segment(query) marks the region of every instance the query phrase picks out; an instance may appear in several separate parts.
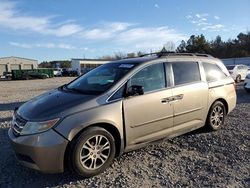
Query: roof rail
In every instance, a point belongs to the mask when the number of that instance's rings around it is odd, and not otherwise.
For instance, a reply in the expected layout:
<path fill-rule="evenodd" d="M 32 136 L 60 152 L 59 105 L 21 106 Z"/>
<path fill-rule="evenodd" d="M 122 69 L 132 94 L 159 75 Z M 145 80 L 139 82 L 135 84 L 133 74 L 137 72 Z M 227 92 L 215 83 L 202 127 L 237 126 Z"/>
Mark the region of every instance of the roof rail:
<path fill-rule="evenodd" d="M 208 54 L 194 53 L 181 53 L 175 52 L 169 51 L 171 52 L 156 52 L 152 53 L 144 54 L 138 57 L 142 57 L 155 55 L 159 57 L 166 56 L 189 56 L 204 57 L 212 57 L 212 56 Z"/>

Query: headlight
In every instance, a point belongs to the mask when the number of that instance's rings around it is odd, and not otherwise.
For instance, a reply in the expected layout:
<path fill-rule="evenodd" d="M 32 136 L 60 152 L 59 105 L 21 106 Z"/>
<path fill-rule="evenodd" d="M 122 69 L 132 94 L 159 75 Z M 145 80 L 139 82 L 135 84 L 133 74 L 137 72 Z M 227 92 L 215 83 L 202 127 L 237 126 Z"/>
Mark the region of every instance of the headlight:
<path fill-rule="evenodd" d="M 27 122 L 24 126 L 24 127 L 21 132 L 20 135 L 24 135 L 38 133 L 46 131 L 54 126 L 59 120 L 59 118 L 55 119 L 42 122 Z"/>

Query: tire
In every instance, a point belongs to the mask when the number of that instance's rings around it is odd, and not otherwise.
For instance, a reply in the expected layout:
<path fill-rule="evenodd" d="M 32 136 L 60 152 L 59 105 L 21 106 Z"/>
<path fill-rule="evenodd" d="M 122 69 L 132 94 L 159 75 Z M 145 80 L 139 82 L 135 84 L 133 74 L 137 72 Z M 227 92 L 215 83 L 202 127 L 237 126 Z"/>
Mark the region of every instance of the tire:
<path fill-rule="evenodd" d="M 223 103 L 219 101 L 216 101 L 211 107 L 208 114 L 206 124 L 206 126 L 209 130 L 214 131 L 221 129 L 224 124 L 225 116 L 226 116 L 226 112 L 225 107 Z"/>
<path fill-rule="evenodd" d="M 246 88 L 245 87 L 245 91 L 249 93 L 250 93 L 250 89 Z"/>
<path fill-rule="evenodd" d="M 237 83 L 241 82 L 241 75 L 237 75 L 235 82 L 236 80 L 236 84 Z"/>
<path fill-rule="evenodd" d="M 102 172 L 111 165 L 114 159 L 115 155 L 115 141 L 113 136 L 109 132 L 104 129 L 100 127 L 92 127 L 87 129 L 74 141 L 73 141 L 69 152 L 70 156 L 69 161 L 71 170 L 78 175 L 84 177 L 91 177 L 96 175 Z M 97 143 L 96 141 L 97 138 Z"/>

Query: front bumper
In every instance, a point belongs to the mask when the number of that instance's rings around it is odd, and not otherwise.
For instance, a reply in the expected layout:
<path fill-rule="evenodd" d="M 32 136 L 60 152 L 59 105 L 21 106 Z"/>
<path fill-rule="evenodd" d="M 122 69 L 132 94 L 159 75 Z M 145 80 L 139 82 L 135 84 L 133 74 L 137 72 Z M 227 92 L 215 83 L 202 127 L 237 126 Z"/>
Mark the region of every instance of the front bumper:
<path fill-rule="evenodd" d="M 11 144 L 14 150 L 18 160 L 21 164 L 27 167 L 47 173 L 59 173 L 64 171 L 64 156 L 68 142 L 68 141 L 52 129 L 42 133 L 38 134 L 24 136 L 20 136 L 16 137 L 13 133 L 11 127 L 8 132 L 9 137 L 11 141 Z"/>

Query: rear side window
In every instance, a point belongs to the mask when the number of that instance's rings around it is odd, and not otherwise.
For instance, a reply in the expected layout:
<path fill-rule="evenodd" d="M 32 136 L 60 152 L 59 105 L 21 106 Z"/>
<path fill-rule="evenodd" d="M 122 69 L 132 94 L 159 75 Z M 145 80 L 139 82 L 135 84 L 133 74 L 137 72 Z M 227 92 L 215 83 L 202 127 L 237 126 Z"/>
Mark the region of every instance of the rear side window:
<path fill-rule="evenodd" d="M 230 65 L 225 67 L 229 70 L 232 70 L 236 67 L 234 65 Z"/>
<path fill-rule="evenodd" d="M 172 64 L 175 85 L 179 85 L 184 84 L 196 82 L 201 80 L 200 72 L 198 63 L 196 62 L 176 62 Z"/>
<path fill-rule="evenodd" d="M 219 65 L 208 63 L 204 63 L 203 61 L 203 65 L 207 81 L 209 82 L 216 81 L 223 79 L 227 77 L 225 73 L 217 66 Z"/>

